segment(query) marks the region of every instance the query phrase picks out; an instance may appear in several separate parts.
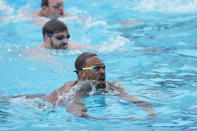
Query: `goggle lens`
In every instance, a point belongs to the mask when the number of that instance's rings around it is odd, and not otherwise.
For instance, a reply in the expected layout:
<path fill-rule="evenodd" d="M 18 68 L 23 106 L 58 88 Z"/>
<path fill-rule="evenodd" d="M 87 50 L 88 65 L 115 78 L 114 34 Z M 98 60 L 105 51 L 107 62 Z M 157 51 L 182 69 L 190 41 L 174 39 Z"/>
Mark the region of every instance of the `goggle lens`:
<path fill-rule="evenodd" d="M 100 65 L 102 66 L 95 66 L 91 68 L 94 72 L 96 72 L 100 70 L 102 68 L 104 71 L 105 69 L 105 65 Z"/>
<path fill-rule="evenodd" d="M 61 6 L 63 6 L 63 4 L 59 3 L 56 4 L 51 7 L 57 8 L 57 9 Z"/>
<path fill-rule="evenodd" d="M 57 36 L 53 36 L 58 40 L 62 40 L 66 38 L 69 39 L 70 37 L 70 35 L 65 36 L 63 35 L 59 35 Z"/>

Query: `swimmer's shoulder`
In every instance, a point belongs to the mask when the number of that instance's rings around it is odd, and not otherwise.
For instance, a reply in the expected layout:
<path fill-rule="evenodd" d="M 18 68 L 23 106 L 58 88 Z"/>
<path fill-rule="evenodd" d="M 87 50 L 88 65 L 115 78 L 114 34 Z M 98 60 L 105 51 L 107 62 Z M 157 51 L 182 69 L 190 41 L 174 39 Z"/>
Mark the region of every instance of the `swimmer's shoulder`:
<path fill-rule="evenodd" d="M 41 44 L 37 47 L 40 48 L 44 48 L 44 44 Z"/>
<path fill-rule="evenodd" d="M 42 15 L 40 15 L 41 11 L 34 11 L 30 13 L 32 14 L 30 15 L 40 16 Z"/>
<path fill-rule="evenodd" d="M 57 92 L 57 93 L 61 95 L 62 94 L 69 92 L 74 85 L 75 85 L 75 81 L 73 81 L 65 83 L 62 87 L 55 91 Z"/>
<path fill-rule="evenodd" d="M 75 15 L 64 12 L 63 16 L 61 17 L 74 17 Z"/>
<path fill-rule="evenodd" d="M 75 85 L 75 81 L 73 81 L 65 83 L 62 87 L 54 91 L 47 97 L 47 101 L 55 105 L 57 100 L 58 100 L 58 95 L 61 95 L 70 91 L 73 86 Z"/>
<path fill-rule="evenodd" d="M 64 93 L 67 93 L 69 90 L 70 92 L 70 90 L 76 83 L 76 81 L 71 81 L 66 83 L 63 85 L 64 86 L 59 89 L 59 90 Z"/>

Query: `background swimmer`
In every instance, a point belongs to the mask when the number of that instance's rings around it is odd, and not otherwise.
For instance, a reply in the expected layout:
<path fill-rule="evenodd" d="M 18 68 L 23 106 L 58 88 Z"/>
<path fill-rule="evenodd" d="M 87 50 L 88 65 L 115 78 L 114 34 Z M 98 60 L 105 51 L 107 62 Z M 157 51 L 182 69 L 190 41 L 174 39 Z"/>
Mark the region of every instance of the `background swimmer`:
<path fill-rule="evenodd" d="M 76 17 L 79 21 L 84 22 L 86 21 L 86 19 L 78 17 L 78 16 L 64 12 L 64 4 L 63 0 L 42 0 L 41 6 L 42 8 L 42 10 L 32 12 L 31 14 L 35 16 L 43 17 L 48 18 L 55 19 L 53 18 L 68 17 Z M 47 19 L 43 19 L 37 18 L 33 17 L 35 18 L 32 18 L 32 22 L 38 25 L 42 26 L 48 21 Z"/>
<path fill-rule="evenodd" d="M 67 26 L 62 22 L 56 19 L 51 19 L 53 20 L 48 21 L 44 26 L 42 30 L 43 32 L 44 43 L 40 46 L 42 47 L 52 49 L 89 49 L 92 47 L 88 45 L 86 45 L 78 44 L 69 40 L 70 36 Z"/>
<path fill-rule="evenodd" d="M 68 13 L 65 13 L 64 10 L 64 2 L 61 0 L 42 0 L 41 7 L 42 5 L 42 10 L 38 11 L 35 11 L 30 14 L 32 14 L 38 16 L 50 18 L 55 18 L 64 17 L 75 16 Z"/>
<path fill-rule="evenodd" d="M 93 47 L 89 45 L 85 44 L 80 44 L 69 40 L 70 36 L 67 26 L 62 22 L 56 19 L 52 19 L 46 23 L 42 29 L 44 43 L 39 46 L 40 48 L 30 48 L 25 51 L 25 54 L 28 55 L 29 58 L 35 60 L 41 60 L 45 62 L 47 62 L 46 61 L 54 64 L 58 64 L 61 66 L 63 66 L 64 65 L 59 62 L 58 62 L 56 58 L 47 51 L 41 48 L 52 49 L 55 49 L 60 50 L 58 49 L 65 50 L 80 50 L 93 49 Z"/>

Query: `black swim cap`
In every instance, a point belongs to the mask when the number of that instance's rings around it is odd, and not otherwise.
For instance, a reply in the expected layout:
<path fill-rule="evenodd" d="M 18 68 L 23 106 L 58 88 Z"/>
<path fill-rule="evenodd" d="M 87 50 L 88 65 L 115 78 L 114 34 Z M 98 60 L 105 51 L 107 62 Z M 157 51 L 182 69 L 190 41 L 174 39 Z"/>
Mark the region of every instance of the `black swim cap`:
<path fill-rule="evenodd" d="M 75 62 L 75 67 L 76 71 L 75 71 L 78 75 L 78 70 L 80 70 L 84 67 L 86 66 L 86 61 L 89 57 L 90 58 L 94 56 L 98 56 L 96 54 L 88 52 L 86 52 L 81 54 L 80 54 L 77 58 Z"/>

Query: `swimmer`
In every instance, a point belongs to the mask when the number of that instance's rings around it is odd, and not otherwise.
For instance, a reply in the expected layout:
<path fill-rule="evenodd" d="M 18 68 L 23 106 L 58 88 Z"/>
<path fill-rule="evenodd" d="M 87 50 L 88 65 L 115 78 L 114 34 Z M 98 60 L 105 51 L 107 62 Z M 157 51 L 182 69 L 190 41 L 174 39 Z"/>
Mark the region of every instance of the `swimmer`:
<path fill-rule="evenodd" d="M 69 40 L 70 36 L 67 26 L 62 22 L 56 19 L 52 19 L 46 23 L 42 29 L 43 34 L 44 42 L 41 46 L 42 47 L 50 49 L 82 49 L 91 49 L 92 47 L 88 45 L 84 45 L 73 42 Z"/>
<path fill-rule="evenodd" d="M 70 14 L 64 12 L 64 2 L 61 0 L 42 0 L 41 7 L 42 5 L 42 10 L 38 11 L 35 11 L 31 13 L 31 14 L 42 17 L 53 18 L 65 17 L 74 16 Z"/>
<path fill-rule="evenodd" d="M 67 26 L 62 22 L 56 19 L 52 19 L 46 23 L 42 29 L 43 38 L 44 40 L 43 44 L 39 45 L 39 49 L 38 47 L 34 48 L 29 48 L 24 51 L 23 54 L 32 60 L 37 60 L 57 65 L 64 68 L 65 66 L 65 65 L 56 59 L 57 58 L 48 51 L 44 49 L 67 50 L 84 50 L 88 49 L 93 50 L 93 47 L 89 45 L 85 44 L 81 44 L 74 42 L 70 40 L 70 35 Z"/>
<path fill-rule="evenodd" d="M 107 82 L 106 79 L 105 65 L 102 61 L 96 54 L 87 52 L 88 53 L 83 53 L 79 56 L 77 58 L 75 62 L 75 71 L 78 77 L 78 80 L 66 83 L 64 86 L 56 90 L 51 94 L 47 97 L 47 101 L 53 104 L 54 105 L 58 105 L 58 103 L 62 98 L 65 94 L 69 94 L 70 91 L 77 87 L 77 85 L 84 82 L 85 81 L 92 81 L 94 82 L 97 93 L 108 93 L 111 91 L 117 92 L 113 94 L 127 101 L 134 103 L 138 106 L 142 107 L 144 110 L 148 112 L 147 116 L 151 116 L 156 117 L 157 115 L 151 105 L 140 100 L 134 96 L 131 95 L 124 91 L 122 87 L 116 86 L 114 82 Z M 94 89 L 91 87 L 86 83 L 86 85 L 81 88 L 77 90 L 76 95 L 66 104 L 67 110 L 70 113 L 77 116 L 83 117 L 87 117 L 95 119 L 111 119 L 110 118 L 99 118 L 92 116 L 89 115 L 85 112 L 87 111 L 84 105 L 80 100 L 85 97 L 88 96 L 88 92 L 90 92 Z M 128 119 L 133 119 L 133 117 L 130 117 L 126 118 L 117 118 L 117 119 Z"/>
<path fill-rule="evenodd" d="M 64 4 L 63 0 L 42 0 L 41 7 L 42 5 L 42 10 L 39 11 L 35 11 L 31 13 L 32 16 L 36 16 L 43 17 L 42 19 L 36 17 L 33 17 L 32 20 L 33 23 L 38 25 L 42 26 L 50 19 L 52 19 L 57 18 L 55 19 L 62 17 L 73 17 L 82 22 L 86 22 L 86 19 L 85 18 L 81 18 L 75 15 L 67 13 L 64 12 Z M 44 18 L 50 18 L 48 19 L 43 19 Z M 27 14 L 25 15 L 29 17 L 31 17 L 27 15 Z"/>

